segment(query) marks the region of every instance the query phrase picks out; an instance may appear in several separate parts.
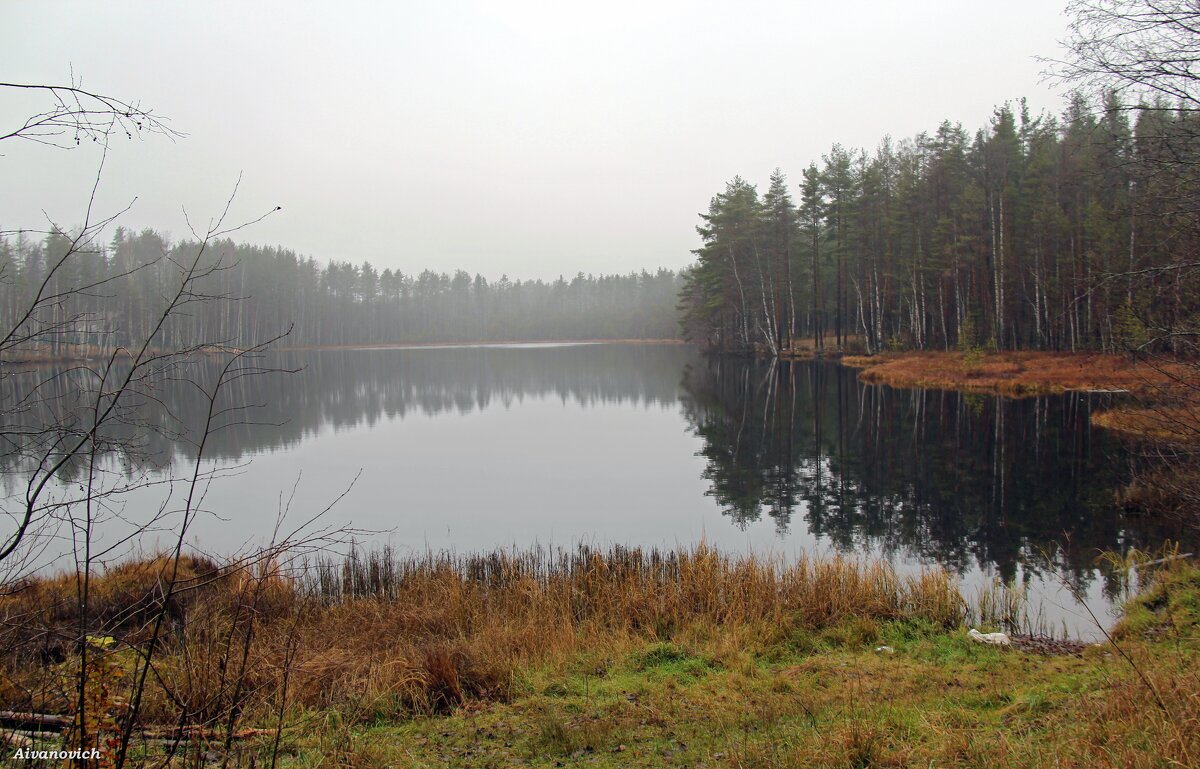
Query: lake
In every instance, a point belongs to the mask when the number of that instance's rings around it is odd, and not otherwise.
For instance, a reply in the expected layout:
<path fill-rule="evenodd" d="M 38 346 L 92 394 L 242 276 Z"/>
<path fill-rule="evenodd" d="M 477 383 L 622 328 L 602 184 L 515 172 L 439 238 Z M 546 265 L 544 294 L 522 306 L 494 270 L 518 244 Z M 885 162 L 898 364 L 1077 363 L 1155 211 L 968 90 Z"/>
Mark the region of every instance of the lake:
<path fill-rule="evenodd" d="M 729 550 L 780 555 L 843 553 L 888 558 L 906 573 L 938 563 L 960 576 L 968 594 L 998 578 L 1028 584 L 1049 624 L 1094 636 L 1093 624 L 1062 585 L 1069 582 L 1107 622 L 1119 586 L 1094 566 L 1099 551 L 1156 546 L 1175 532 L 1160 530 L 1120 510 L 1113 495 L 1127 479 L 1128 462 L 1120 443 L 1089 424 L 1089 414 L 1113 396 L 1080 394 L 1013 399 L 939 391 L 900 390 L 858 382 L 856 371 L 831 362 L 780 362 L 706 358 L 690 346 L 616 343 L 431 347 L 274 353 L 263 365 L 296 370 L 238 379 L 222 405 L 253 404 L 225 420 L 205 445 L 201 468 L 218 476 L 201 485 L 203 512 L 190 528 L 189 543 L 213 554 L 230 554 L 287 532 L 331 508 L 303 531 L 311 537 L 350 527 L 364 547 L 388 544 L 400 550 L 476 550 L 614 543 L 672 548 L 704 541 Z M 100 540 L 124 553 L 121 539 L 155 517 L 159 520 L 135 545 L 143 551 L 167 545 L 197 452 L 193 438 L 205 406 L 188 384 L 164 380 L 154 392 L 166 411 L 141 435 L 138 455 L 109 457 L 104 466 L 110 486 L 140 481 L 154 484 L 108 498 Z M 4 463 L 6 494 L 24 494 L 21 467 Z M 58 564 L 70 538 L 62 529 L 40 559 Z M 196 363 L 195 379 L 210 382 L 215 362 Z M 63 490 L 82 483 L 77 471 L 62 478 Z"/>

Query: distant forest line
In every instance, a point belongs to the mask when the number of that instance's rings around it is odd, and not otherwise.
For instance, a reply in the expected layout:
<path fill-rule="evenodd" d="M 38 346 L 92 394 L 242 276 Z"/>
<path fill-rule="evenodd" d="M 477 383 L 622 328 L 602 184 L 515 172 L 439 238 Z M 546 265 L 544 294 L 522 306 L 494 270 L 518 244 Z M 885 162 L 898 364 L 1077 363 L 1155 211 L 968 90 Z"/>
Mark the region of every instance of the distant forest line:
<path fill-rule="evenodd" d="M 1195 271 L 1200 203 L 1194 158 L 1200 143 L 1200 114 L 1164 103 L 1132 108 L 1111 95 L 1097 106 L 1076 93 L 1062 116 L 1030 116 L 1024 101 L 996 109 L 987 126 L 971 135 L 959 124 L 944 121 L 935 132 L 896 142 L 885 138 L 873 153 L 837 146 L 803 171 L 797 203 L 784 174 L 776 169 L 764 194 L 738 176 L 713 198 L 698 230 L 702 241 L 682 295 L 685 336 L 719 349 L 777 352 L 804 338 L 817 348 L 866 347 L 865 351 L 985 347 L 1074 351 L 1127 349 L 1156 338 L 1160 346 L 1176 344 L 1200 316 L 1200 288 Z"/>
<path fill-rule="evenodd" d="M 205 243 L 207 271 L 187 312 L 170 317 L 157 339 L 165 349 L 215 341 L 247 346 L 291 328 L 288 346 L 531 340 L 686 338 L 716 350 L 777 354 L 799 345 L 841 350 L 992 348 L 1114 352 L 1139 347 L 1171 352 L 1187 341 L 1200 315 L 1200 163 L 1200 113 L 1160 103 L 1130 107 L 1111 94 L 1099 106 L 1076 94 L 1062 116 L 1031 116 L 1023 103 L 998 107 L 985 127 L 971 135 L 959 124 L 944 121 L 935 132 L 896 142 L 885 138 L 873 153 L 838 146 L 804 170 L 796 192 L 777 168 L 765 193 L 736 176 L 701 215 L 696 263 L 687 269 L 540 280 L 489 280 L 460 270 L 413 274 L 343 261 L 321 262 L 288 249 L 215 240 Z M 41 335 L 33 344 L 56 351 L 72 343 L 109 347 L 144 338 L 158 318 L 159 301 L 179 279 L 179 266 L 201 245 L 118 228 L 108 244 L 59 260 L 73 248 L 69 234 L 0 236 L 0 321 L 14 329 L 39 289 L 68 297 L 50 310 L 47 328 L 71 330 Z"/>
<path fill-rule="evenodd" d="M 492 280 L 458 270 L 448 273 L 427 270 L 415 275 L 344 261 L 321 262 L 282 247 L 267 247 L 216 240 L 206 244 L 205 265 L 217 268 L 197 283 L 197 295 L 184 312 L 170 318 L 158 337 L 161 347 L 178 348 L 216 340 L 235 345 L 250 345 L 291 329 L 286 346 L 479 341 L 678 338 L 679 330 L 676 307 L 681 278 L 668 268 L 625 275 L 583 275 L 553 280 Z M 186 241 L 174 243 L 151 229 L 136 233 L 119 227 L 106 247 L 78 253 L 53 268 L 72 245 L 69 235 L 58 232 L 37 240 L 18 234 L 0 240 L 0 323 L 16 328 L 20 309 L 29 306 L 49 272 L 48 293 L 97 284 L 93 289 L 72 292 L 56 313 L 77 318 L 69 333 L 52 333 L 33 343 L 54 353 L 79 343 L 105 349 L 147 337 L 157 319 L 164 298 L 179 280 L 178 263 L 195 254 L 199 244 Z"/>

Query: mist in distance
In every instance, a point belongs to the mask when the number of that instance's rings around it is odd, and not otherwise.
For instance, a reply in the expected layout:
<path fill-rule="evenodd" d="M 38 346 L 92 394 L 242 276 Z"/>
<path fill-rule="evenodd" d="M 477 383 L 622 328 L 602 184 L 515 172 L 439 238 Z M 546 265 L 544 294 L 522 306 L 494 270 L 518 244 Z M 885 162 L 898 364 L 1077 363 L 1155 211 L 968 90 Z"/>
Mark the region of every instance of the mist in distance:
<path fill-rule="evenodd" d="M 1002 6 L 953 3 L 757 4 L 613 3 L 581 9 L 550 3 L 409 3 L 393 7 L 299 3 L 172 5 L 58 3 L 6 5 L 0 15 L 10 34 L 0 60 L 7 82 L 66 83 L 73 73 L 85 86 L 149 106 L 187 136 L 174 142 L 158 137 L 114 140 L 100 188 L 100 211 L 113 212 L 138 199 L 121 224 L 135 231 L 148 227 L 186 238 L 182 208 L 202 224 L 221 209 L 240 173 L 243 178 L 232 216 L 247 221 L 280 204 L 284 210 L 239 235 L 251 242 L 283 245 L 321 260 L 344 259 L 414 273 L 426 268 L 528 278 L 683 267 L 698 244 L 693 228 L 711 193 L 740 172 L 761 183 L 776 165 L 794 174 L 838 143 L 872 150 L 886 134 L 901 140 L 950 119 L 972 130 L 985 124 L 997 102 L 1028 96 L 1031 110 L 1058 112 L 1062 98 L 1041 80 L 1038 55 L 1054 54 L 1067 23 L 1056 3 L 1026 1 Z M 27 142 L 4 147 L 5 188 L 0 194 L 1 227 L 46 229 L 46 215 L 67 228 L 81 221 L 100 152 L 59 151 Z M 8 120 L 23 119 L 39 103 L 14 101 Z"/>

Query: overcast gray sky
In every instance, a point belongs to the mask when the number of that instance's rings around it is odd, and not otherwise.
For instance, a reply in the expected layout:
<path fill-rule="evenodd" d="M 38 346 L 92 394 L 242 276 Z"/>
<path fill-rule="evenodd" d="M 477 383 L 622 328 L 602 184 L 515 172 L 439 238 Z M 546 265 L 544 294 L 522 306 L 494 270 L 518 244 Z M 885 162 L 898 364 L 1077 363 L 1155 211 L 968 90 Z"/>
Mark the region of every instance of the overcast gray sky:
<path fill-rule="evenodd" d="M 122 224 L 186 234 L 181 209 L 202 220 L 220 210 L 240 172 L 244 176 L 233 216 L 244 221 L 280 204 L 283 211 L 239 234 L 241 240 L 287 246 L 322 260 L 345 259 L 405 270 L 462 268 L 488 276 L 539 277 L 686 265 L 697 245 L 696 216 L 736 173 L 761 186 L 776 165 L 798 184 L 802 169 L 836 143 L 870 149 L 887 133 L 898 139 L 933 130 L 947 117 L 975 131 L 1002 101 L 1026 96 L 1033 110 L 1059 111 L 1062 97 L 1041 81 L 1037 55 L 1054 55 L 1067 25 L 1059 0 L 862 2 L 413 2 L 391 3 L 8 2 L 0 6 L 0 81 L 61 84 L 72 70 L 89 88 L 151 106 L 187 137 L 116 141 L 102 182 L 101 206 L 112 211 L 137 198 Z M 98 156 L 94 151 L 63 151 L 8 141 L 0 150 L 0 229 L 44 226 L 43 210 L 61 223 L 79 223 Z M 0 129 L 24 120 L 28 104 L 0 91 Z"/>

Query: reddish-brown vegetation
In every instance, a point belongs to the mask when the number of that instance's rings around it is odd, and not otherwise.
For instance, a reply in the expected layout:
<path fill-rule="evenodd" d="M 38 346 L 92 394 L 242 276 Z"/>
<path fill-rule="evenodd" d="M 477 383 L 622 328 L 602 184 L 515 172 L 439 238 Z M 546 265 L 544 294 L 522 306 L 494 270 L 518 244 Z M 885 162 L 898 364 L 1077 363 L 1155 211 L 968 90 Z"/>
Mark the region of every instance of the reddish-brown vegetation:
<path fill-rule="evenodd" d="M 1094 424 L 1131 435 L 1174 443 L 1194 443 L 1200 440 L 1200 412 L 1195 408 L 1182 405 L 1113 409 L 1094 413 L 1091 418 Z"/>
<path fill-rule="evenodd" d="M 996 393 L 1015 397 L 1071 391 L 1121 391 L 1146 396 L 1172 391 L 1193 372 L 1184 364 L 1135 361 L 1125 356 L 1093 353 L 1015 352 L 986 353 L 926 351 L 843 357 L 843 364 L 863 369 L 859 376 L 863 381 L 901 387 L 922 387 Z"/>
<path fill-rule="evenodd" d="M 845 559 L 784 561 L 725 555 L 703 545 L 690 550 L 671 552 L 632 550 L 510 553 L 464 558 L 430 556 L 398 561 L 385 555 L 287 572 L 274 561 L 223 568 L 199 559 L 184 559 L 182 588 L 165 608 L 169 631 L 160 636 L 142 717 L 147 723 L 175 723 L 180 702 L 197 725 L 214 726 L 233 709 L 248 716 L 275 713 L 286 670 L 289 705 L 315 708 L 335 706 L 369 719 L 386 712 L 441 711 L 471 699 L 505 699 L 514 673 L 527 666 L 563 658 L 587 649 L 614 649 L 688 633 L 779 633 L 798 625 L 822 627 L 853 617 L 884 619 L 918 618 L 944 626 L 960 622 L 962 599 L 948 576 L 938 570 L 916 578 L 900 577 L 885 563 L 866 564 Z M 62 677 L 80 633 L 76 577 L 67 576 L 33 582 L 0 599 L 1 664 L 0 709 L 70 712 L 70 681 Z M 169 560 L 158 558 L 119 567 L 93 579 L 87 634 L 115 638 L 109 654 L 126 666 L 148 645 L 152 614 L 160 607 Z"/>

